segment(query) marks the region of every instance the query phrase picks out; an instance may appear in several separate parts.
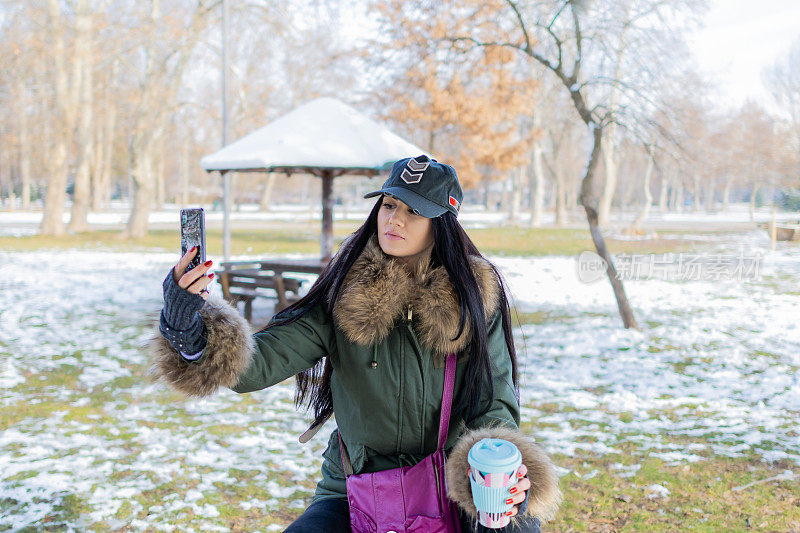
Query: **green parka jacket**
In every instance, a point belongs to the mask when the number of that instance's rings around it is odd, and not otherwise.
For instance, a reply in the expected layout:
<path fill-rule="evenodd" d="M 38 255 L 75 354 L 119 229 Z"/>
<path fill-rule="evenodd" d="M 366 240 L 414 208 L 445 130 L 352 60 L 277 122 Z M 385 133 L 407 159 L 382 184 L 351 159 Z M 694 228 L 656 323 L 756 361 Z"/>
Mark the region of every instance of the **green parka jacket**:
<path fill-rule="evenodd" d="M 458 340 L 459 302 L 444 267 L 419 266 L 413 273 L 397 260 L 383 252 L 374 235 L 346 275 L 331 317 L 320 302 L 294 322 L 253 334 L 247 322 L 227 303 L 210 295 L 200 313 L 207 328 L 207 344 L 199 361 L 186 362 L 157 331 L 149 343 L 153 359 L 152 376 L 191 396 L 207 396 L 223 385 L 241 394 L 269 387 L 307 369 L 328 355 L 333 367 L 331 385 L 336 423 L 323 456 L 322 476 L 312 500 L 347 497 L 337 431 L 347 447 L 354 473 L 371 472 L 415 464 L 436 449 L 444 376 L 444 358 L 450 352 L 459 354 L 453 398 L 457 397 L 464 383 L 465 357 L 462 353 L 472 337 L 468 322 Z M 453 412 L 446 444 L 448 495 L 474 517 L 468 479 L 466 454 L 473 443 L 487 436 L 506 438 L 515 443 L 522 452 L 532 485 L 527 512 L 545 521 L 553 515 L 561 497 L 554 470 L 546 454 L 519 430 L 519 408 L 511 377 L 511 360 L 505 341 L 499 304 L 499 283 L 490 263 L 479 257 L 471 257 L 471 266 L 483 298 L 494 388 L 488 411 L 477 419 L 465 421 L 462 413 Z"/>

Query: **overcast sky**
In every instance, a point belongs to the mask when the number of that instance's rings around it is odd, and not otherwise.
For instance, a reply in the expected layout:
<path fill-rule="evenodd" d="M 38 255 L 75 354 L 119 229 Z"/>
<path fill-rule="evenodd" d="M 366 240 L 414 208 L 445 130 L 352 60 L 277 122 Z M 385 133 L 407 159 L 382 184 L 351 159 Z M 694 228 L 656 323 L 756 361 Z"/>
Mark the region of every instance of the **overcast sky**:
<path fill-rule="evenodd" d="M 720 82 L 722 103 L 737 106 L 750 97 L 770 109 L 773 105 L 771 97 L 763 85 L 761 72 L 765 66 L 771 65 L 779 55 L 787 53 L 793 41 L 800 38 L 800 0 L 713 0 L 711 9 L 706 18 L 706 27 L 694 37 L 694 49 L 700 67 Z"/>

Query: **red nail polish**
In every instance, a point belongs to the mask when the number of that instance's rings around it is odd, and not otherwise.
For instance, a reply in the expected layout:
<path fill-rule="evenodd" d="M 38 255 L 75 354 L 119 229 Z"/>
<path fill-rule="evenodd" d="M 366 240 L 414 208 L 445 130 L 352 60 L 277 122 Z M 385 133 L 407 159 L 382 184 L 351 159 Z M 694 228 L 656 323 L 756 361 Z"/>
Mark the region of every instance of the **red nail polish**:
<path fill-rule="evenodd" d="M 196 251 L 194 250 L 198 247 L 196 245 L 194 246 L 190 249 L 190 252 Z"/>
<path fill-rule="evenodd" d="M 506 504 L 511 504 L 513 503 L 513 499 L 510 498 L 505 501 Z"/>
<path fill-rule="evenodd" d="M 517 488 L 516 487 L 512 487 L 509 491 L 510 494 L 515 494 L 517 492 Z"/>
<path fill-rule="evenodd" d="M 508 516 L 511 516 L 512 515 L 512 511 L 507 511 L 505 514 Z"/>
<path fill-rule="evenodd" d="M 210 278 L 208 279 L 213 279 L 213 278 L 215 274 L 213 273 L 208 276 Z"/>
<path fill-rule="evenodd" d="M 212 266 L 210 265 L 214 262 L 211 260 L 209 260 L 204 263 L 205 266 Z"/>

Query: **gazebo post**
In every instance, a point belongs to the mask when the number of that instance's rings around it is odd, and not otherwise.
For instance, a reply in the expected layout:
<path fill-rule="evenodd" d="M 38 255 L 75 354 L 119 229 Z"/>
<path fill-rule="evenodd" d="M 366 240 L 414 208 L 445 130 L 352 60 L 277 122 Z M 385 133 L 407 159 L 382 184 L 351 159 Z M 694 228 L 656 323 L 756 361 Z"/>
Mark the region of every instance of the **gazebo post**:
<path fill-rule="evenodd" d="M 328 262 L 332 256 L 333 246 L 333 201 L 332 197 L 333 181 L 333 169 L 321 169 L 320 175 L 322 183 L 322 220 L 321 249 L 322 261 Z"/>
<path fill-rule="evenodd" d="M 223 260 L 226 262 L 230 260 L 230 249 L 231 239 L 230 222 L 231 200 L 231 171 L 222 170 L 221 173 L 223 180 Z"/>

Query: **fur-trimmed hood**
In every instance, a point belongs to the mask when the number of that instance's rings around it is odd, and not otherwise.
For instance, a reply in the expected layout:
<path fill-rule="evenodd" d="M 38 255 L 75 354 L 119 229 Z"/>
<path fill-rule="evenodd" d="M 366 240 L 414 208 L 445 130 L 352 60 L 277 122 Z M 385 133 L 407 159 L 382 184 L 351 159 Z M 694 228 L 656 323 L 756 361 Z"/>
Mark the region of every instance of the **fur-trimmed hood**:
<path fill-rule="evenodd" d="M 346 275 L 333 309 L 334 321 L 352 343 L 368 346 L 381 342 L 391 330 L 396 320 L 405 317 L 410 305 L 415 329 L 421 342 L 439 355 L 462 352 L 471 338 L 470 320 L 466 321 L 462 334 L 456 340 L 460 316 L 459 300 L 444 266 L 432 268 L 427 264 L 420 264 L 412 271 L 396 258 L 388 255 L 380 248 L 377 235 L 373 235 Z M 470 255 L 470 265 L 481 294 L 485 318 L 488 323 L 499 307 L 500 291 L 497 275 L 492 265 L 482 257 Z"/>

